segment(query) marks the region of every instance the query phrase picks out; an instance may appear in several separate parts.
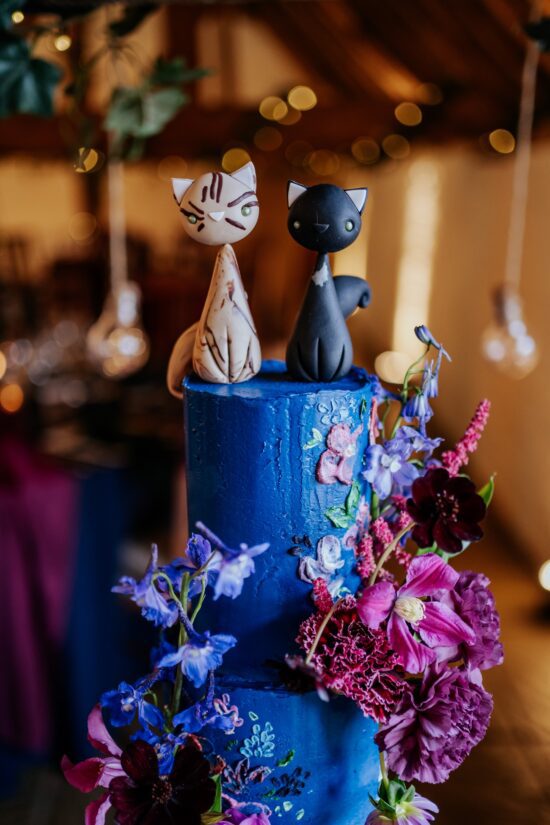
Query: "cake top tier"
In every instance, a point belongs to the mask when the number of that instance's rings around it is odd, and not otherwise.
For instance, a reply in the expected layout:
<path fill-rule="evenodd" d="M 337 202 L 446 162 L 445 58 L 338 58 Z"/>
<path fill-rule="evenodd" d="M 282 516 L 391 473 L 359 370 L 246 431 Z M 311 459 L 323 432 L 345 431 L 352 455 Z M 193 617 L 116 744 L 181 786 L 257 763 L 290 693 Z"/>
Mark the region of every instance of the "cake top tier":
<path fill-rule="evenodd" d="M 263 362 L 261 372 L 247 382 L 231 384 L 217 384 L 205 382 L 193 373 L 184 379 L 184 387 L 190 391 L 203 392 L 222 397 L 228 396 L 240 398 L 272 398 L 284 396 L 303 395 L 315 395 L 321 392 L 327 392 L 332 395 L 341 392 L 354 392 L 360 390 L 368 384 L 374 383 L 376 379 L 361 368 L 353 366 L 347 375 L 334 382 L 328 384 L 321 382 L 317 383 L 293 380 L 287 373 L 285 364 L 279 361 L 272 360 Z"/>

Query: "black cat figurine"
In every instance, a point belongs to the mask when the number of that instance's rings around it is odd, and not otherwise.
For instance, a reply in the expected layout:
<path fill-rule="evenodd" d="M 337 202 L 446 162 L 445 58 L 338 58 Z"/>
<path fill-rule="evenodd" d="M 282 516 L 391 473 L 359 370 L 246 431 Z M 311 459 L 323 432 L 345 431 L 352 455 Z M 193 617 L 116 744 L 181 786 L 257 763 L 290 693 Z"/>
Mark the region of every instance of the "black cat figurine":
<path fill-rule="evenodd" d="M 332 184 L 321 184 L 308 187 L 289 180 L 288 187 L 288 228 L 291 235 L 300 245 L 318 253 L 314 272 L 286 352 L 287 371 L 296 379 L 314 382 L 331 382 L 347 374 L 352 365 L 353 353 L 351 338 L 345 320 L 358 306 L 364 308 L 370 303 L 370 288 L 364 279 L 353 276 L 340 276 L 333 278 L 327 253 L 347 248 L 357 237 L 361 227 L 361 215 L 367 199 L 368 189 L 342 189 Z"/>

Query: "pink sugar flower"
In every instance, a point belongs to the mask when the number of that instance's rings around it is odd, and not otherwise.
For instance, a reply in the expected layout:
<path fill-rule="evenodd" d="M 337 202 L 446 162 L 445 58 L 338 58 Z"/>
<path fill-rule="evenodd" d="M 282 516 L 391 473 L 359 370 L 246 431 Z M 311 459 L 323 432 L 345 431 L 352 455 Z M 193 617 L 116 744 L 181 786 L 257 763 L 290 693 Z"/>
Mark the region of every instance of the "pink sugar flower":
<path fill-rule="evenodd" d="M 233 807 L 224 812 L 222 820 L 218 822 L 218 825 L 270 825 L 270 819 L 264 812 L 249 814 L 244 813 L 236 807 Z"/>
<path fill-rule="evenodd" d="M 100 705 L 95 705 L 88 717 L 88 740 L 103 756 L 93 757 L 74 765 L 65 755 L 62 760 L 61 767 L 66 779 L 72 786 L 83 792 L 90 792 L 99 787 L 108 788 L 112 779 L 121 776 L 127 776 L 121 764 L 122 751 L 109 734 L 103 720 Z M 85 825 L 104 825 L 107 812 L 111 806 L 109 794 L 105 794 L 90 803 L 86 808 L 85 817 Z"/>
<path fill-rule="evenodd" d="M 423 672 L 430 663 L 435 661 L 437 654 L 435 648 L 463 643 L 472 644 L 475 640 L 475 633 L 450 607 L 437 601 L 422 601 L 427 597 L 432 597 L 439 591 L 452 591 L 460 576 L 436 554 L 427 554 L 413 559 L 407 572 L 405 584 L 396 591 L 390 582 L 380 581 L 366 588 L 357 601 L 357 611 L 363 623 L 370 629 L 378 629 L 383 622 L 388 620 L 387 630 L 389 642 L 405 670 L 414 674 Z M 416 638 L 417 633 L 421 641 Z"/>
<path fill-rule="evenodd" d="M 321 455 L 317 464 L 316 473 L 317 480 L 323 484 L 331 484 L 338 482 L 348 485 L 352 485 L 353 475 L 353 469 L 357 452 L 357 441 L 363 430 L 362 424 L 352 432 L 348 424 L 336 424 L 330 429 L 326 440 L 327 448 Z"/>
<path fill-rule="evenodd" d="M 490 411 L 490 403 L 487 399 L 483 399 L 479 404 L 462 438 L 455 446 L 453 450 L 447 451 L 442 454 L 442 464 L 448 471 L 451 476 L 455 476 L 459 473 L 460 469 L 468 463 L 470 454 L 474 453 L 488 420 Z"/>

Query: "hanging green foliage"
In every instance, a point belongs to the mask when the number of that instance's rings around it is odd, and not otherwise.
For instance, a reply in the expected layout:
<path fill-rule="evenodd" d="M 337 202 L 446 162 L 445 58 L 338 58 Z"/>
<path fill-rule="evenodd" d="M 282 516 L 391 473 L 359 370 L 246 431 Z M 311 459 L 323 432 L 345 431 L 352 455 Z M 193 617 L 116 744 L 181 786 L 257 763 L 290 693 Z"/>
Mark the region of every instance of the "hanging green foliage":
<path fill-rule="evenodd" d="M 61 69 L 56 65 L 44 60 L 32 57 L 29 45 L 23 38 L 4 30 L 0 30 L 0 118 L 17 113 L 33 114 L 47 117 L 53 115 L 53 102 L 55 90 L 62 74 Z"/>

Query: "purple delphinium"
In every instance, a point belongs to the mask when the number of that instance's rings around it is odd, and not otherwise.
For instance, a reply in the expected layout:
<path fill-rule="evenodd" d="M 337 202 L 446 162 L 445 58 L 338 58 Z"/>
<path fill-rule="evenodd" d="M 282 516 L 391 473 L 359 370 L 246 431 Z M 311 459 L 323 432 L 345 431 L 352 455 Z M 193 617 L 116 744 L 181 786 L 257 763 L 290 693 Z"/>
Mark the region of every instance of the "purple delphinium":
<path fill-rule="evenodd" d="M 271 821 L 267 814 L 263 812 L 250 814 L 243 811 L 236 807 L 232 807 L 224 812 L 222 820 L 218 821 L 218 825 L 270 825 Z"/>
<path fill-rule="evenodd" d="M 180 664 L 182 672 L 191 682 L 197 688 L 204 684 L 210 671 L 214 670 L 221 665 L 224 654 L 238 642 L 234 636 L 222 634 L 211 635 L 209 631 L 199 634 L 189 627 L 189 640 L 173 653 L 168 653 L 158 663 L 159 668 L 173 667 Z"/>
<path fill-rule="evenodd" d="M 438 648 L 476 641 L 474 631 L 447 605 L 435 600 L 423 601 L 426 597 L 436 598 L 440 591 L 447 592 L 453 589 L 458 579 L 458 574 L 436 554 L 427 554 L 413 559 L 408 569 L 405 582 L 398 590 L 390 581 L 379 581 L 364 589 L 357 601 L 357 612 L 362 622 L 370 629 L 378 629 L 384 621 L 388 620 L 387 633 L 391 646 L 405 670 L 414 674 L 423 672 L 428 664 L 436 660 Z"/>
<path fill-rule="evenodd" d="M 461 658 L 467 668 L 484 670 L 501 664 L 503 660 L 503 647 L 500 641 L 500 617 L 496 609 L 494 596 L 489 589 L 490 580 L 484 575 L 470 571 L 462 571 L 454 590 L 443 596 L 443 600 L 475 631 L 475 641 L 471 644 L 464 644 L 441 652 L 440 658 L 448 661 Z"/>
<path fill-rule="evenodd" d="M 438 448 L 444 439 L 438 437 L 434 438 L 430 438 L 415 428 L 407 425 L 399 427 L 393 440 L 399 442 L 404 442 L 410 449 L 411 453 L 418 453 L 423 454 L 424 458 L 430 457 L 434 450 Z"/>
<path fill-rule="evenodd" d="M 143 617 L 157 626 L 166 628 L 171 626 L 177 621 L 179 612 L 178 607 L 170 598 L 167 592 L 161 592 L 153 576 L 159 571 L 158 564 L 158 546 L 153 543 L 151 560 L 142 579 L 138 581 L 132 577 L 122 576 L 118 584 L 112 588 L 112 592 L 128 596 L 140 607 Z"/>
<path fill-rule="evenodd" d="M 172 721 L 175 728 L 180 727 L 189 734 L 198 734 L 207 726 L 224 732 L 229 735 L 242 725 L 243 721 L 239 716 L 238 708 L 234 705 L 230 705 L 229 695 L 225 694 L 219 698 L 212 698 L 210 691 L 207 696 L 174 716 Z"/>
<path fill-rule="evenodd" d="M 215 574 L 214 589 L 214 601 L 222 595 L 235 599 L 241 594 L 244 582 L 255 570 L 254 558 L 262 554 L 269 548 L 269 544 L 265 543 L 251 547 L 243 543 L 237 549 L 231 548 L 226 545 L 202 523 L 198 522 L 196 526 L 204 534 L 215 550 L 207 567 L 209 575 Z"/>
<path fill-rule="evenodd" d="M 422 782 L 439 783 L 446 781 L 450 773 L 462 763 L 474 746 L 482 740 L 486 733 L 493 706 L 492 697 L 482 686 L 480 672 L 468 673 L 455 668 L 446 668 L 440 665 L 430 665 L 415 689 L 405 694 L 399 708 L 381 728 L 376 736 L 376 741 L 380 749 L 386 752 L 387 767 L 406 782 L 417 780 Z"/>
<path fill-rule="evenodd" d="M 433 411 L 429 404 L 428 397 L 421 391 L 416 390 L 409 398 L 404 405 L 402 412 L 402 416 L 404 420 L 411 420 L 418 419 L 423 425 L 433 417 Z"/>
<path fill-rule="evenodd" d="M 109 720 L 114 727 L 121 727 L 131 724 L 136 717 L 141 725 L 155 727 L 162 729 L 164 722 L 162 714 L 158 708 L 145 699 L 155 680 L 147 677 L 140 680 L 133 686 L 125 682 L 121 682 L 116 690 L 107 691 L 101 696 L 100 703 L 102 710 L 106 711 Z"/>
<path fill-rule="evenodd" d="M 413 481 L 420 475 L 417 467 L 408 461 L 413 451 L 410 442 L 401 437 L 387 441 L 382 444 L 373 444 L 366 449 L 365 456 L 366 468 L 364 476 L 380 499 L 387 499 L 392 492 L 399 492 L 411 486 Z"/>

